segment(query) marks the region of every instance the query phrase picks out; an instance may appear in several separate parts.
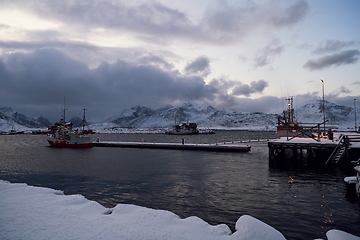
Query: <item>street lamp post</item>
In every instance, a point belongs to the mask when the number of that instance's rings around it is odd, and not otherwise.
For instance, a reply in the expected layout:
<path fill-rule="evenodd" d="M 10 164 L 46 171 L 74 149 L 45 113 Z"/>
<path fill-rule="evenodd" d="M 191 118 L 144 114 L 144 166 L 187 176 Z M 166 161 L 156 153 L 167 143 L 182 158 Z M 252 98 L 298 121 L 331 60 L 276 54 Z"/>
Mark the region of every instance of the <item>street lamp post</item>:
<path fill-rule="evenodd" d="M 323 111 L 323 118 L 324 130 L 324 134 L 325 132 L 325 127 L 326 129 L 325 124 L 325 108 L 324 93 L 324 80 L 322 79 L 319 81 L 322 82 L 322 87 L 323 101 L 322 105 Z"/>
<path fill-rule="evenodd" d="M 356 117 L 356 103 L 357 99 L 354 99 L 354 106 L 355 120 L 355 133 L 357 130 Z"/>

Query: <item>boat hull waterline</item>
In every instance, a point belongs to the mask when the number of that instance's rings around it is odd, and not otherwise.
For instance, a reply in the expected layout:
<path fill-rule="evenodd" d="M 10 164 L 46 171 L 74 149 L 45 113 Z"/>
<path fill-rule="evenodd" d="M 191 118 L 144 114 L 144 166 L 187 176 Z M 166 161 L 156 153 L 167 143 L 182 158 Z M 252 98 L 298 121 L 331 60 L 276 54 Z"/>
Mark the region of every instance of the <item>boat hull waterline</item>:
<path fill-rule="evenodd" d="M 56 141 L 48 140 L 47 140 L 51 147 L 68 148 L 89 148 L 93 147 L 93 143 L 72 143 L 72 144 L 67 142 L 63 140 Z"/>

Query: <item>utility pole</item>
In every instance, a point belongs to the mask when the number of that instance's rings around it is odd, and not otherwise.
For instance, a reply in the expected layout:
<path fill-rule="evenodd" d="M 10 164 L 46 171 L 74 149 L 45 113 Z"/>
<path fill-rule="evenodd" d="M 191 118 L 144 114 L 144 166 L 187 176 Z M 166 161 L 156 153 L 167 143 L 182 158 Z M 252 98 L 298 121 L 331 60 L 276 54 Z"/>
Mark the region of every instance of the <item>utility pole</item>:
<path fill-rule="evenodd" d="M 322 82 L 322 87 L 323 101 L 322 105 L 323 111 L 323 118 L 324 130 L 324 134 L 326 130 L 324 129 L 326 129 L 325 122 L 325 107 L 324 92 L 324 80 L 322 79 L 319 81 Z"/>
<path fill-rule="evenodd" d="M 356 117 L 356 111 L 357 111 L 356 107 L 356 103 L 357 99 L 354 99 L 354 106 L 355 120 L 355 133 L 357 130 Z"/>

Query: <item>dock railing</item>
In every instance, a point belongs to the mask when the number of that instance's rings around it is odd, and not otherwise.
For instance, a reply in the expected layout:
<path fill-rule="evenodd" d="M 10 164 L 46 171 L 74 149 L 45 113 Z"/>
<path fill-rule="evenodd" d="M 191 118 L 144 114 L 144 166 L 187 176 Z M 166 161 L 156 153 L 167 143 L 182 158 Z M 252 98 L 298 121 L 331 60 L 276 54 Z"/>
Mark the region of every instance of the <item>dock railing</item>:
<path fill-rule="evenodd" d="M 338 143 L 332 153 L 329 157 L 326 163 L 325 162 L 326 166 L 329 162 L 332 162 L 336 164 L 346 155 L 348 151 L 351 147 L 351 143 L 358 142 L 360 142 L 360 135 L 347 135 L 343 134 L 339 136 Z"/>
<path fill-rule="evenodd" d="M 312 126 L 304 127 L 302 128 L 297 135 L 291 137 L 287 137 L 287 141 L 289 141 L 297 137 L 308 137 L 313 139 L 316 141 L 320 142 L 320 126 L 324 124 L 330 120 L 327 120 L 321 123 L 302 123 L 302 125 L 307 124 L 315 124 L 317 125 L 310 127 Z M 315 131 L 317 134 L 318 135 L 314 135 Z"/>
<path fill-rule="evenodd" d="M 347 138 L 346 135 L 341 135 L 338 141 L 338 143 L 329 157 L 325 164 L 326 165 L 330 162 L 334 162 L 338 163 L 343 156 L 346 150 L 347 150 L 347 146 L 346 139 Z"/>

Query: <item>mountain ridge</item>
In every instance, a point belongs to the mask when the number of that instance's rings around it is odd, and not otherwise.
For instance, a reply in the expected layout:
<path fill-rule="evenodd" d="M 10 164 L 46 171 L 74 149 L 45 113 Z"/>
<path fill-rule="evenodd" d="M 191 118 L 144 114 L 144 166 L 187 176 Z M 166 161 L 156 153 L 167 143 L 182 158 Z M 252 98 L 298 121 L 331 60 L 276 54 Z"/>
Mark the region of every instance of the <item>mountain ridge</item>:
<path fill-rule="evenodd" d="M 268 130 L 275 130 L 277 123 L 277 119 L 281 114 L 256 112 L 248 113 L 240 113 L 224 109 L 218 110 L 211 106 L 203 107 L 194 103 L 185 103 L 176 107 L 170 105 L 154 110 L 146 107 L 136 106 L 130 109 L 125 109 L 123 112 L 110 122 L 112 128 L 171 128 L 175 123 L 192 122 L 196 122 L 200 128 L 225 129 L 245 129 Z M 354 125 L 354 109 L 350 107 L 336 105 L 335 103 L 324 101 L 326 118 L 330 121 L 326 124 L 337 125 L 341 128 L 352 128 Z M 295 110 L 295 115 L 298 122 L 307 123 L 319 123 L 323 122 L 323 113 L 322 104 L 324 103 L 320 100 L 309 100 Z"/>
<path fill-rule="evenodd" d="M 0 130 L 3 131 L 8 131 L 12 129 L 33 128 L 42 128 L 50 126 L 51 124 L 47 118 L 41 116 L 37 118 L 33 117 L 31 118 L 24 115 L 15 111 L 10 107 L 1 107 L 0 110 Z"/>
<path fill-rule="evenodd" d="M 219 110 L 211 106 L 204 107 L 194 103 L 189 102 L 178 106 L 167 105 L 157 109 L 153 109 L 143 106 L 137 105 L 129 109 L 125 109 L 120 113 L 99 123 L 90 125 L 91 128 L 95 129 L 133 128 L 131 129 L 152 128 L 161 129 L 170 128 L 176 123 L 195 122 L 200 129 L 236 129 L 259 130 L 275 130 L 277 123 L 277 119 L 281 114 L 256 112 L 246 113 L 241 113 L 224 109 Z M 52 124 L 44 117 L 34 118 L 30 118 L 13 110 L 7 106 L 0 108 L 0 131 L 8 130 L 11 128 L 43 128 Z M 354 108 L 336 105 L 335 103 L 325 101 L 325 114 L 329 125 L 336 125 L 343 129 L 354 128 L 354 119 L 355 113 Z M 295 116 L 297 121 L 301 123 L 319 123 L 323 122 L 322 100 L 311 100 L 306 102 L 295 110 Z"/>

